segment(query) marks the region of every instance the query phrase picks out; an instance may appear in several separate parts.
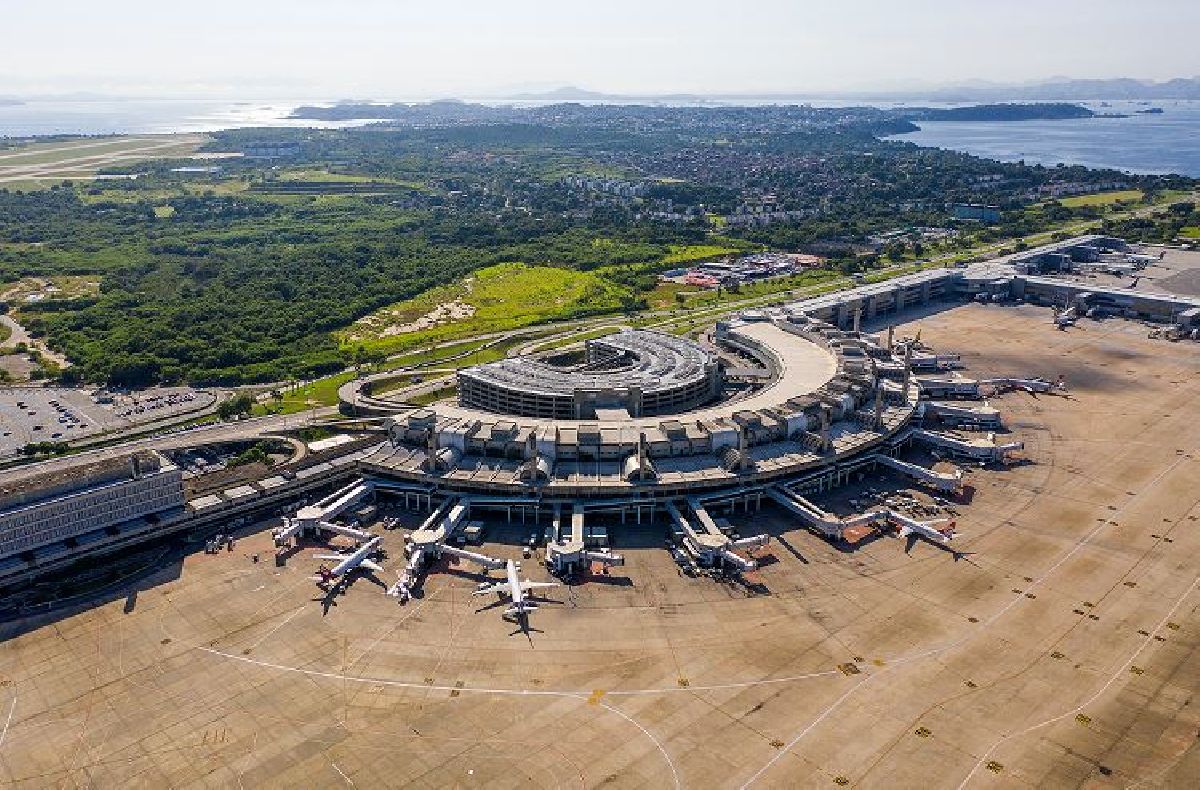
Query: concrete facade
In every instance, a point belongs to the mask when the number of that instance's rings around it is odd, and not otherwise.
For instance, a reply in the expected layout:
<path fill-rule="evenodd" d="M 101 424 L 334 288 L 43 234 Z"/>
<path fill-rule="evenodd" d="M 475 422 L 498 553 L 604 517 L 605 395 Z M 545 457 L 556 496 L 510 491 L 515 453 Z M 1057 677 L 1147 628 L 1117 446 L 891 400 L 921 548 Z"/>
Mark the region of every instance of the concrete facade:
<path fill-rule="evenodd" d="M 154 454 L 137 454 L 79 474 L 66 481 L 42 478 L 32 480 L 22 491 L 9 493 L 0 514 L 0 559 L 132 520 L 183 507 L 184 497 L 181 470 Z"/>

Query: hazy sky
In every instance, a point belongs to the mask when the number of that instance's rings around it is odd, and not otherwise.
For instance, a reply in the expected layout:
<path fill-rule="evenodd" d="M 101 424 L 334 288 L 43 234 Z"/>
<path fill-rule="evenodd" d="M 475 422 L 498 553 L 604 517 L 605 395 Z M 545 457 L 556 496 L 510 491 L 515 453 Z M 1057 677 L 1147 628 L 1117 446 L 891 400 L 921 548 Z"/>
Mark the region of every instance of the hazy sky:
<path fill-rule="evenodd" d="M 0 95 L 67 91 L 319 97 L 376 97 L 469 96 L 566 85 L 623 93 L 831 91 L 955 84 L 977 79 L 1015 83 L 1055 76 L 1163 78 L 1200 75 L 1195 33 L 1200 27 L 1200 0 L 690 0 L 683 2 L 652 0 L 420 0 L 211 0 L 183 3 L 172 0 L 0 0 L 4 33 L 0 56 Z"/>

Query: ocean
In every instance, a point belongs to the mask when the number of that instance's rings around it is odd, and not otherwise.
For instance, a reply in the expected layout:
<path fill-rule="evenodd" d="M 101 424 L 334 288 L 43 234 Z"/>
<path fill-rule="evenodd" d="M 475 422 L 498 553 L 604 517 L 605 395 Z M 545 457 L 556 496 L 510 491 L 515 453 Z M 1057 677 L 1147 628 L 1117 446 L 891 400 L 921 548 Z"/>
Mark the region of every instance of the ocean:
<path fill-rule="evenodd" d="M 1098 168 L 1110 168 L 1142 174 L 1179 174 L 1200 178 L 1200 101 L 1163 101 L 1154 103 L 1112 102 L 1108 107 L 1092 101 L 1086 105 L 1098 113 L 1126 113 L 1131 117 L 1009 122 L 920 122 L 920 131 L 891 137 L 923 146 L 957 150 L 984 157 L 1052 166 L 1060 163 Z M 1163 114 L 1135 114 L 1151 106 L 1163 108 Z"/>
<path fill-rule="evenodd" d="M 1128 102 L 1088 103 L 1096 112 L 1125 113 L 1131 117 L 1069 120 L 1002 122 L 922 122 L 920 131 L 892 137 L 924 146 L 945 148 L 1007 161 L 1023 161 L 1051 166 L 1061 163 L 1116 169 L 1139 173 L 1176 173 L 1200 178 L 1200 102 L 1170 101 L 1153 103 L 1165 112 L 1153 115 L 1135 114 L 1150 105 Z M 293 108 L 302 104 L 326 104 L 330 100 L 244 100 L 132 99 L 33 99 L 19 105 L 0 105 L 0 138 L 56 135 L 156 134 L 182 132 L 204 132 L 243 127 L 308 127 L 337 128 L 366 124 L 373 119 L 338 122 L 321 122 L 286 118 Z M 869 104 L 861 100 L 825 100 L 810 102 L 817 106 L 844 106 Z M 740 102 L 749 105 L 774 102 Z"/>
<path fill-rule="evenodd" d="M 171 133 L 206 132 L 245 127 L 310 127 L 333 128 L 360 125 L 369 121 L 321 122 L 287 119 L 294 108 L 303 104 L 326 103 L 326 100 L 299 101 L 291 100 L 238 101 L 226 100 L 88 98 L 84 99 L 31 99 L 16 105 L 0 104 L 0 138 L 58 135 L 164 134 Z"/>

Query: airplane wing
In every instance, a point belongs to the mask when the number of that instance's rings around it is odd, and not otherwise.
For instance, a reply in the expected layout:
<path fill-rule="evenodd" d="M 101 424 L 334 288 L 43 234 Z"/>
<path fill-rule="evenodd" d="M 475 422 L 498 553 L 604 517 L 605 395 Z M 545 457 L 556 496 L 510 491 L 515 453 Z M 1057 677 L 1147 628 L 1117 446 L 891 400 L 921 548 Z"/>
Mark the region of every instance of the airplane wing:
<path fill-rule="evenodd" d="M 336 554 L 314 554 L 313 559 L 339 562 L 346 559 L 350 555 Z"/>
<path fill-rule="evenodd" d="M 363 559 L 359 564 L 359 566 L 368 570 L 375 572 L 382 572 L 383 569 L 381 565 L 369 559 Z"/>
<path fill-rule="evenodd" d="M 477 596 L 495 593 L 500 593 L 508 591 L 508 585 L 506 581 L 498 583 L 487 585 L 475 590 L 472 594 Z"/>
<path fill-rule="evenodd" d="M 522 590 L 527 591 L 534 589 L 555 587 L 560 586 L 556 583 L 544 582 L 535 582 L 528 580 L 524 580 L 520 584 Z"/>

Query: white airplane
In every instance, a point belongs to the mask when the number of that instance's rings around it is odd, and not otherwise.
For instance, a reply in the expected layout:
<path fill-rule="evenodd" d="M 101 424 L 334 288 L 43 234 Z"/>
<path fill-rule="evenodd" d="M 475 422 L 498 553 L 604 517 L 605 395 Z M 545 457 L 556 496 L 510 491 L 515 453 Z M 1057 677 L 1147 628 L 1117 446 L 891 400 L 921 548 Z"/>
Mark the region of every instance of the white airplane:
<path fill-rule="evenodd" d="M 315 555 L 314 559 L 338 561 L 332 568 L 321 567 L 313 578 L 322 589 L 327 590 L 336 589 L 338 585 L 342 584 L 348 574 L 360 568 L 375 572 L 382 571 L 382 567 L 377 563 L 369 559 L 369 555 L 377 551 L 382 541 L 382 536 L 375 536 L 350 554 Z"/>
<path fill-rule="evenodd" d="M 518 578 L 519 566 L 514 560 L 509 559 L 506 564 L 506 581 L 491 584 L 483 583 L 473 594 L 477 596 L 495 593 L 502 596 L 507 594 L 513 603 L 503 614 L 507 617 L 515 616 L 519 618 L 525 617 L 529 612 L 539 607 L 527 598 L 527 593 L 534 589 L 556 587 L 558 583 L 546 582 L 534 582 L 527 579 L 522 581 Z"/>
<path fill-rule="evenodd" d="M 1075 325 L 1077 318 L 1077 312 L 1075 307 L 1071 307 L 1064 310 L 1055 310 L 1054 319 L 1055 326 L 1061 330 L 1065 330 L 1068 327 Z"/>
<path fill-rule="evenodd" d="M 889 520 L 897 527 L 898 537 L 909 539 L 904 552 L 909 553 L 917 538 L 926 540 L 938 547 L 951 551 L 954 555 L 956 561 L 967 554 L 950 549 L 949 544 L 956 536 L 955 529 L 956 522 L 952 521 L 944 528 L 939 528 L 935 525 L 942 523 L 945 519 L 926 522 L 909 518 L 893 511 L 888 516 Z"/>

